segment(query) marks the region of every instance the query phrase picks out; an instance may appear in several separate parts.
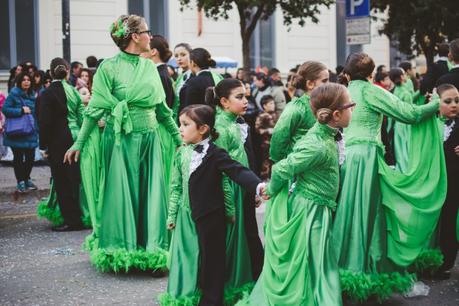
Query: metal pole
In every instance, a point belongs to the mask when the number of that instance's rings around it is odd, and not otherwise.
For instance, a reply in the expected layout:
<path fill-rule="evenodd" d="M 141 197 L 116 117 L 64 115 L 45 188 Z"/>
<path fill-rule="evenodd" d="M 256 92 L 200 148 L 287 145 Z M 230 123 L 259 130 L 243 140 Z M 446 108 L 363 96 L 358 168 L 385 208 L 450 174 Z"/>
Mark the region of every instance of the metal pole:
<path fill-rule="evenodd" d="M 63 58 L 67 60 L 69 63 L 71 60 L 71 55 L 70 34 L 70 1 L 68 0 L 62 0 L 62 29 L 63 37 L 62 35 L 63 51 Z"/>
<path fill-rule="evenodd" d="M 337 49 L 337 65 L 344 65 L 347 55 L 346 33 L 345 29 L 345 25 L 346 9 L 344 0 L 336 0 L 336 35 L 337 45 L 336 43 Z"/>

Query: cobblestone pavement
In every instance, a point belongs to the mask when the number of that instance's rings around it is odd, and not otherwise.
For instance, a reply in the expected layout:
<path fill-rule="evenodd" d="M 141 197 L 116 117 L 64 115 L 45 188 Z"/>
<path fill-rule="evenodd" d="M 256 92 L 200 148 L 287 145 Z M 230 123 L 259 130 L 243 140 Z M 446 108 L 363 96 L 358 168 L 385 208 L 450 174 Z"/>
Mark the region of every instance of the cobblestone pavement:
<path fill-rule="evenodd" d="M 88 255 L 80 249 L 85 236 L 89 234 L 89 231 L 62 233 L 55 233 L 50 230 L 51 225 L 45 220 L 38 220 L 35 215 L 37 201 L 48 194 L 49 168 L 45 166 L 33 167 L 32 178 L 40 189 L 35 192 L 30 192 L 25 195 L 15 195 L 15 182 L 12 168 L 8 165 L 0 164 L 0 305 L 156 305 L 155 296 L 166 289 L 167 278 L 153 278 L 149 273 L 132 273 L 126 274 L 99 273 L 90 265 Z M 429 296 L 406 299 L 402 297 L 395 297 L 381 304 L 389 306 L 448 306 L 459 305 L 459 270 L 456 264 L 452 279 L 444 281 L 425 281 L 431 288 Z M 257 214 L 261 225 L 262 210 Z M 365 306 L 378 305 L 375 303 L 364 303 Z"/>

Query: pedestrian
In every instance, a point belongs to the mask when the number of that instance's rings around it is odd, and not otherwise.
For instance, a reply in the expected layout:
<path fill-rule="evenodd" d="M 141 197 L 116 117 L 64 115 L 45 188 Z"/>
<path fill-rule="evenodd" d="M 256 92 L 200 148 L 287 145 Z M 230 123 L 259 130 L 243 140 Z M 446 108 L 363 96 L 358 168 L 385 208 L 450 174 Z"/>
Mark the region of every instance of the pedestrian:
<path fill-rule="evenodd" d="M 284 159 L 291 151 L 294 145 L 314 124 L 316 120 L 312 113 L 310 106 L 310 94 L 314 88 L 328 82 L 329 76 L 327 67 L 323 63 L 312 61 L 307 61 L 301 65 L 297 73 L 292 81 L 292 85 L 296 88 L 304 91 L 303 96 L 290 102 L 286 107 L 284 111 L 281 115 L 274 129 L 271 141 L 270 152 L 270 159 L 274 162 Z"/>
<path fill-rule="evenodd" d="M 271 180 L 266 189 L 266 194 L 272 197 L 269 214 L 266 220 L 265 261 L 262 275 L 249 298 L 248 305 L 306 305 L 310 306 L 329 305 L 342 305 L 338 266 L 334 254 L 331 234 L 332 214 L 336 207 L 335 201 L 339 188 L 338 152 L 335 140 L 339 128 L 347 127 L 351 118 L 352 108 L 356 105 L 351 100 L 347 89 L 342 85 L 330 83 L 316 88 L 310 93 L 312 111 L 318 120 L 307 134 L 296 143 L 293 152 L 273 166 Z M 296 178 L 296 188 L 289 194 L 289 183 Z"/>
<path fill-rule="evenodd" d="M 384 71 L 380 72 L 377 72 L 375 75 L 374 80 L 374 84 L 382 88 L 390 91 L 393 87 L 393 84 L 389 76 L 389 73 Z"/>
<path fill-rule="evenodd" d="M 93 76 L 93 72 L 88 68 L 81 68 L 80 73 L 79 73 L 76 86 L 77 90 L 78 90 L 83 87 L 86 87 L 91 93 L 92 88 Z"/>
<path fill-rule="evenodd" d="M 194 76 L 190 68 L 190 53 L 192 49 L 190 45 L 186 43 L 180 43 L 175 46 L 174 51 L 174 56 L 177 64 L 181 71 L 175 83 L 175 88 L 176 100 L 175 105 L 178 105 L 178 108 L 173 110 L 175 119 L 178 120 L 178 113 L 179 109 L 183 109 L 185 101 L 186 90 L 185 88 L 188 80 Z"/>
<path fill-rule="evenodd" d="M 80 74 L 81 69 L 83 68 L 83 64 L 81 62 L 75 61 L 71 63 L 71 72 L 70 76 L 69 81 L 72 86 L 76 87 L 76 82 L 77 84 L 78 77 Z"/>
<path fill-rule="evenodd" d="M 273 130 L 278 118 L 275 107 L 276 107 L 273 96 L 267 95 L 262 98 L 261 103 L 264 111 L 257 116 L 255 124 L 255 129 L 256 133 L 260 139 L 259 152 L 255 155 L 259 156 L 260 170 L 260 177 L 264 180 L 268 180 L 271 176 L 271 172 L 272 162 L 269 157 L 269 153 L 272 134 L 273 134 Z"/>
<path fill-rule="evenodd" d="M 0 160 L 5 156 L 7 155 L 8 151 L 8 147 L 4 146 L 3 142 L 5 127 L 5 117 L 1 111 L 3 106 L 6 99 L 5 95 L 0 91 Z"/>
<path fill-rule="evenodd" d="M 90 250 L 92 263 L 101 271 L 127 271 L 133 268 L 154 271 L 156 276 L 161 276 L 166 267 L 169 239 L 166 224 L 168 203 L 165 191 L 167 187 L 164 180 L 163 156 L 161 152 L 161 140 L 158 130 L 158 124 L 162 123 L 173 137 L 176 147 L 181 144 L 178 128 L 172 118 L 172 113 L 165 103 L 165 96 L 158 71 L 152 61 L 139 56 L 150 49 L 151 34 L 144 19 L 136 15 L 122 15 L 111 25 L 110 33 L 113 40 L 120 50 L 118 54 L 103 61 L 96 72 L 92 89 L 92 97 L 86 109 L 83 124 L 76 142 L 65 155 L 65 162 L 72 163 L 78 159 L 81 150 L 93 150 L 97 153 L 93 157 L 95 166 L 91 169 L 101 169 L 99 174 L 82 173 L 97 192 L 99 198 L 93 199 L 97 207 L 96 226 L 86 244 Z M 105 114 L 106 124 L 99 143 L 91 140 L 90 134 L 99 133 L 97 122 Z"/>
<path fill-rule="evenodd" d="M 182 106 L 186 106 L 194 104 L 201 104 L 205 103 L 205 92 L 208 87 L 216 86 L 223 78 L 218 74 L 209 70 L 216 66 L 216 62 L 211 57 L 210 53 L 205 48 L 195 48 L 190 53 L 190 66 L 191 70 L 195 76 L 188 81 L 186 87 L 185 102 Z"/>
<path fill-rule="evenodd" d="M 399 68 L 403 69 L 405 76 L 406 81 L 404 85 L 413 95 L 418 88 L 419 87 L 416 81 L 416 71 L 415 69 L 410 62 L 406 61 L 399 63 Z"/>
<path fill-rule="evenodd" d="M 92 74 L 94 74 L 96 70 L 98 61 L 97 57 L 91 55 L 86 58 L 87 69 L 89 69 L 90 70 Z"/>
<path fill-rule="evenodd" d="M 366 53 L 353 53 L 347 59 L 345 71 L 350 80 L 348 89 L 352 99 L 356 104 L 349 126 L 344 131 L 346 142 L 346 159 L 341 168 L 341 186 L 337 210 L 333 227 L 333 242 L 342 276 L 342 286 L 346 294 L 352 298 L 364 299 L 371 295 L 381 298 L 387 297 L 392 291 L 404 292 L 410 289 L 413 281 L 412 276 L 405 273 L 408 266 L 412 264 L 425 248 L 425 242 L 429 240 L 436 225 L 446 189 L 444 178 L 445 174 L 441 164 L 441 141 L 438 134 L 434 115 L 440 106 L 437 100 L 421 106 L 403 102 L 389 92 L 369 82 L 375 66 L 373 60 Z M 380 132 L 383 115 L 408 123 L 416 123 L 411 142 L 416 143 L 417 150 L 410 151 L 411 171 L 406 175 L 389 167 L 384 160 Z M 368 279 L 365 283 L 361 282 L 362 278 Z"/>
<path fill-rule="evenodd" d="M 16 78 L 16 86 L 12 88 L 2 108 L 2 111 L 6 118 L 5 130 L 3 144 L 11 148 L 14 156 L 13 163 L 14 170 L 17 183 L 17 192 L 24 193 L 27 189 L 36 190 L 37 188 L 30 177 L 34 162 L 35 150 L 38 146 L 38 132 L 36 123 L 35 104 L 35 94 L 32 89 L 32 79 L 27 72 L 21 72 Z M 10 131 L 8 126 L 10 125 L 15 128 L 20 128 L 16 131 Z"/>
<path fill-rule="evenodd" d="M 458 115 L 459 109 L 459 93 L 456 87 L 450 84 L 442 84 L 437 88 L 437 92 L 440 96 L 441 100 L 440 107 L 440 127 L 443 132 L 444 150 L 447 174 L 447 194 L 445 202 L 442 208 L 439 224 L 439 245 L 445 261 L 436 273 L 436 276 L 443 279 L 451 277 L 451 270 L 454 266 L 459 247 L 459 229 L 458 225 L 459 193 L 457 186 L 457 175 L 459 172 L 459 119 Z"/>
<path fill-rule="evenodd" d="M 45 74 L 44 71 L 40 70 L 36 70 L 32 75 L 32 81 L 33 79 L 32 85 L 32 89 L 36 95 L 37 96 L 39 96 L 41 93 L 44 87 L 44 78 Z"/>
<path fill-rule="evenodd" d="M 213 142 L 218 136 L 214 128 L 215 120 L 215 110 L 208 105 L 191 105 L 182 110 L 180 117 L 180 130 L 185 146 L 179 149 L 174 165 L 174 170 L 168 221 L 168 228 L 173 230 L 170 251 L 169 277 L 167 293 L 160 297 L 160 305 L 170 305 L 177 301 L 190 301 L 189 305 L 223 305 L 225 272 L 227 221 L 226 216 L 232 212 L 224 205 L 233 204 L 225 202 L 225 198 L 221 183 L 223 175 L 227 175 L 233 181 L 248 190 L 262 189 L 263 185 L 258 177 L 251 171 L 232 159 L 227 152 L 216 146 Z M 201 294 L 199 298 L 198 287 Z"/>
<path fill-rule="evenodd" d="M 23 68 L 24 67 L 20 64 L 18 64 L 18 65 L 10 69 L 10 75 L 8 81 L 8 93 L 10 92 L 13 87 L 15 87 L 16 81 L 16 77 L 22 72 Z"/>
<path fill-rule="evenodd" d="M 252 91 L 252 96 L 254 97 L 258 110 L 261 111 L 263 110 L 260 103 L 263 96 L 267 95 L 271 95 L 272 91 L 272 87 L 265 73 L 261 72 L 259 72 L 254 75 L 254 79 L 253 83 L 254 87 Z"/>
<path fill-rule="evenodd" d="M 245 190 L 240 186 L 230 181 L 225 176 L 224 183 L 225 198 L 233 203 L 232 212 L 228 212 L 228 216 L 232 216 L 231 222 L 228 226 L 226 276 L 226 287 L 235 292 L 247 289 L 251 282 L 259 278 L 263 263 L 263 248 L 258 233 L 254 202 L 255 196 L 251 190 Z M 229 153 L 230 157 L 253 170 L 255 165 L 249 127 L 242 118 L 247 109 L 248 102 L 245 96 L 245 87 L 240 81 L 233 79 L 225 79 L 212 88 L 207 89 L 206 103 L 215 107 L 217 115 L 215 128 L 220 135 L 215 144 Z"/>
<path fill-rule="evenodd" d="M 78 134 L 81 123 L 83 109 L 83 105 L 80 97 L 75 88 L 66 83 L 70 72 L 70 66 L 67 61 L 61 58 L 55 58 L 51 61 L 50 70 L 53 81 L 51 85 L 43 92 L 39 98 L 39 111 L 40 149 L 49 162 L 53 179 L 52 183 L 50 199 L 56 199 L 63 219 L 63 223 L 53 227 L 52 230 L 60 232 L 69 231 L 78 231 L 84 228 L 81 218 L 82 214 L 80 207 L 80 186 L 79 163 L 67 164 L 63 163 L 65 153 L 73 144 Z M 48 201 L 50 212 L 46 216 L 54 214 L 51 211 L 56 209 L 55 204 Z M 56 197 L 51 193 L 56 192 Z"/>

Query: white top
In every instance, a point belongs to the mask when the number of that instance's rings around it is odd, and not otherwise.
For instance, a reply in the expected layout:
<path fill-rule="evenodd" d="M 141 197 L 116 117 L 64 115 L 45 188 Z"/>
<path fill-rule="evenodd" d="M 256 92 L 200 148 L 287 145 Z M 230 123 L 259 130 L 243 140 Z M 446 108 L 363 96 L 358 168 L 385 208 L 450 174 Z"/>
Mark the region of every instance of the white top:
<path fill-rule="evenodd" d="M 201 145 L 203 146 L 203 149 L 201 153 L 200 153 L 195 150 L 193 150 L 191 159 L 190 163 L 190 167 L 189 174 L 190 176 L 201 164 L 208 151 L 210 138 L 207 138 L 196 144 L 196 146 Z"/>
<path fill-rule="evenodd" d="M 455 125 L 455 121 L 451 121 L 453 122 L 449 125 L 446 125 L 445 123 L 444 134 L 444 141 L 447 141 L 450 136 L 451 133 Z"/>

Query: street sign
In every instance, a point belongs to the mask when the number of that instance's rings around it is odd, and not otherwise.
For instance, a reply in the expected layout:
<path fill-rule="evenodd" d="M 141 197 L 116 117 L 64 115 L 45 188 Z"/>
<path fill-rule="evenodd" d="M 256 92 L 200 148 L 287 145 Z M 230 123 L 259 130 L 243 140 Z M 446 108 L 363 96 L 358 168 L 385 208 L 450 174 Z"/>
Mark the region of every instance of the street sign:
<path fill-rule="evenodd" d="M 370 0 L 346 0 L 346 18 L 363 17 L 369 16 L 370 14 Z"/>
<path fill-rule="evenodd" d="M 371 39 L 370 17 L 361 17 L 357 18 L 346 18 L 346 44 L 351 45 L 370 44 Z"/>

